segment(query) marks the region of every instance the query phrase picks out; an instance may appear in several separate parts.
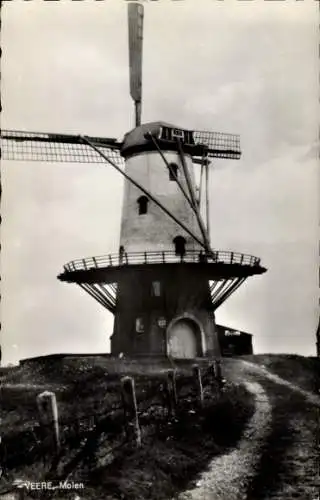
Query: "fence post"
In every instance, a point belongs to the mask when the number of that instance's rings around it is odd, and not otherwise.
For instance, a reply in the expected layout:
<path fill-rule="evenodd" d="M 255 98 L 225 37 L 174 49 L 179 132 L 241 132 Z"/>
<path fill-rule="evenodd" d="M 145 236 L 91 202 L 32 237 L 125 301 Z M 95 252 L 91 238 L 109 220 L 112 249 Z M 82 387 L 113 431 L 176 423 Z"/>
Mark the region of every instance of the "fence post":
<path fill-rule="evenodd" d="M 129 439 L 133 438 L 136 446 L 139 447 L 141 446 L 141 433 L 139 423 L 135 390 L 134 380 L 132 377 L 126 376 L 121 379 L 122 389 L 122 398 L 124 409 L 124 413 L 126 424 L 126 428 L 127 438 Z"/>
<path fill-rule="evenodd" d="M 220 393 L 221 391 L 223 386 L 222 377 L 221 361 L 220 359 L 216 359 L 215 362 L 215 373 L 216 379 L 218 386 Z"/>
<path fill-rule="evenodd" d="M 214 384 L 215 382 L 215 369 L 214 360 L 212 363 L 211 361 L 208 367 L 208 372 L 209 376 L 210 384 Z"/>
<path fill-rule="evenodd" d="M 6 450 L 5 445 L 3 441 L 1 434 L 0 437 L 0 480 L 1 478 L 1 477 L 6 476 Z M 0 418 L 0 422 L 1 424 L 1 420 Z"/>
<path fill-rule="evenodd" d="M 203 400 L 204 398 L 203 393 L 203 389 L 201 375 L 201 371 L 198 365 L 196 363 L 192 368 L 196 391 L 197 393 L 197 398 L 198 402 L 201 407 L 203 406 Z"/>
<path fill-rule="evenodd" d="M 37 403 L 39 414 L 40 423 L 45 431 L 44 435 L 48 434 L 52 443 L 53 450 L 53 454 L 56 455 L 60 452 L 60 436 L 59 432 L 58 409 L 57 405 L 56 396 L 54 392 L 45 391 L 37 395 Z"/>
<path fill-rule="evenodd" d="M 176 382 L 176 371 L 172 369 L 167 371 L 166 385 L 167 401 L 168 408 L 169 414 L 171 417 L 175 415 L 175 413 L 178 401 L 177 395 Z"/>
<path fill-rule="evenodd" d="M 173 369 L 168 371 L 168 377 L 171 383 L 172 392 L 174 404 L 176 407 L 178 403 L 177 389 L 176 386 L 176 370 Z"/>

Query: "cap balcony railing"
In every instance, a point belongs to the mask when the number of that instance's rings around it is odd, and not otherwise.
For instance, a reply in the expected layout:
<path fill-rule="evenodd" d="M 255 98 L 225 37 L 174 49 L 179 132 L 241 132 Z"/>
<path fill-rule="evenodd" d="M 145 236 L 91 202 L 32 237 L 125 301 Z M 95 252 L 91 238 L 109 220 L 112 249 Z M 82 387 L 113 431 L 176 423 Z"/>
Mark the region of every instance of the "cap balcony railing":
<path fill-rule="evenodd" d="M 117 267 L 130 265 L 184 263 L 189 263 L 228 264 L 226 265 L 234 264 L 255 267 L 260 266 L 260 258 L 251 255 L 228 251 L 220 251 L 214 250 L 208 253 L 192 250 L 187 250 L 184 254 L 178 255 L 173 251 L 168 251 L 125 252 L 100 256 L 90 257 L 71 261 L 64 265 L 64 272 L 83 271 L 93 269 L 112 267 Z"/>

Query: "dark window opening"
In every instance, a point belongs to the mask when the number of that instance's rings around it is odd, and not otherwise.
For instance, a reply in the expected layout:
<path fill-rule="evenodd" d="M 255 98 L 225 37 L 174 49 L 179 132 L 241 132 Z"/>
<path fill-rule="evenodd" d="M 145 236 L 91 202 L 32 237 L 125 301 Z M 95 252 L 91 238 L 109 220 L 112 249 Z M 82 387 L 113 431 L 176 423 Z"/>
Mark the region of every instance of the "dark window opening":
<path fill-rule="evenodd" d="M 174 238 L 173 242 L 175 246 L 175 254 L 181 256 L 181 257 L 184 256 L 186 250 L 185 249 L 186 242 L 185 238 L 181 236 L 178 236 Z"/>
<path fill-rule="evenodd" d="M 119 248 L 119 264 L 122 264 L 123 262 L 125 251 L 124 247 L 122 244 Z"/>
<path fill-rule="evenodd" d="M 175 163 L 170 163 L 169 166 L 169 180 L 172 181 L 176 181 L 178 174 L 178 165 Z"/>
<path fill-rule="evenodd" d="M 139 215 L 142 215 L 147 213 L 148 209 L 148 203 L 149 201 L 147 197 L 146 196 L 142 196 L 137 200 L 138 206 L 138 211 Z"/>

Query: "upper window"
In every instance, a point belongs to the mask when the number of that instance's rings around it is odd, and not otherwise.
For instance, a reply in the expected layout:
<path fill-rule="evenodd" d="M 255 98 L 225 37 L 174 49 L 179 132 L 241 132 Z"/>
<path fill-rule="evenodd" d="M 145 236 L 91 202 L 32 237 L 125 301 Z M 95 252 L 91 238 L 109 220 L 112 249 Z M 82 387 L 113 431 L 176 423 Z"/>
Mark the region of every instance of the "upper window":
<path fill-rule="evenodd" d="M 172 137 L 175 138 L 183 140 L 184 138 L 184 131 L 180 129 L 173 129 L 172 132 Z"/>
<path fill-rule="evenodd" d="M 137 201 L 138 205 L 138 211 L 139 215 L 142 215 L 147 213 L 148 209 L 148 205 L 149 201 L 147 197 L 145 196 L 140 196 Z"/>
<path fill-rule="evenodd" d="M 136 318 L 135 327 L 137 333 L 143 333 L 144 331 L 144 323 L 142 318 L 141 317 L 137 317 L 139 318 Z"/>
<path fill-rule="evenodd" d="M 186 242 L 185 238 L 181 236 L 178 236 L 174 238 L 173 242 L 175 246 L 175 254 L 178 255 L 182 256 L 184 255 L 186 250 L 185 249 Z"/>
<path fill-rule="evenodd" d="M 178 173 L 178 165 L 175 163 L 169 163 L 169 180 L 171 181 L 175 181 L 177 179 Z"/>
<path fill-rule="evenodd" d="M 152 284 L 152 294 L 157 297 L 161 296 L 161 285 L 160 281 L 153 281 Z"/>

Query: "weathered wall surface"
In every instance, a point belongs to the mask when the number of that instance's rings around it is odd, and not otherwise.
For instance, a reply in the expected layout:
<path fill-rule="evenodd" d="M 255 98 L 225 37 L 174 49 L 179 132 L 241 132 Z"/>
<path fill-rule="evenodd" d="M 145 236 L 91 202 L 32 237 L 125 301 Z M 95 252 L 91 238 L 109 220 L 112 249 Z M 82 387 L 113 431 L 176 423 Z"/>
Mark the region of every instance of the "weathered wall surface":
<path fill-rule="evenodd" d="M 133 268 L 119 284 L 117 310 L 115 318 L 114 334 L 112 338 L 112 352 L 117 354 L 121 352 L 135 354 L 149 353 L 154 354 L 166 354 L 168 341 L 167 334 L 167 329 L 174 320 L 183 317 L 189 317 L 199 323 L 202 331 L 203 341 L 203 348 L 200 354 L 219 355 L 219 349 L 211 305 L 208 282 L 204 278 L 200 278 L 195 272 L 188 272 L 183 265 L 166 265 L 164 266 L 154 266 L 153 270 L 149 266 L 145 266 L 145 271 L 136 272 Z M 160 296 L 153 296 L 153 284 L 156 280 L 160 285 Z M 143 327 L 141 331 L 137 331 L 137 318 Z"/>
<path fill-rule="evenodd" d="M 148 207 L 148 214 L 139 215 L 137 200 L 143 193 L 127 180 L 125 186 L 122 213 L 120 243 L 127 252 L 140 251 L 174 250 L 173 239 L 177 236 L 183 236 L 186 240 L 186 250 L 201 249 L 198 244 L 157 206 L 154 202 L 150 201 Z M 168 209 L 200 238 L 201 236 L 194 213 L 175 181 L 170 181 L 168 169 L 158 152 L 147 152 L 130 157 L 126 161 L 126 172 L 148 190 Z M 167 161 L 175 163 L 179 166 L 180 172 L 177 176 L 187 191 L 186 183 L 183 179 L 182 168 L 178 154 L 171 152 L 164 152 Z M 193 165 L 190 157 L 186 156 L 186 160 L 192 181 L 194 183 Z"/>

